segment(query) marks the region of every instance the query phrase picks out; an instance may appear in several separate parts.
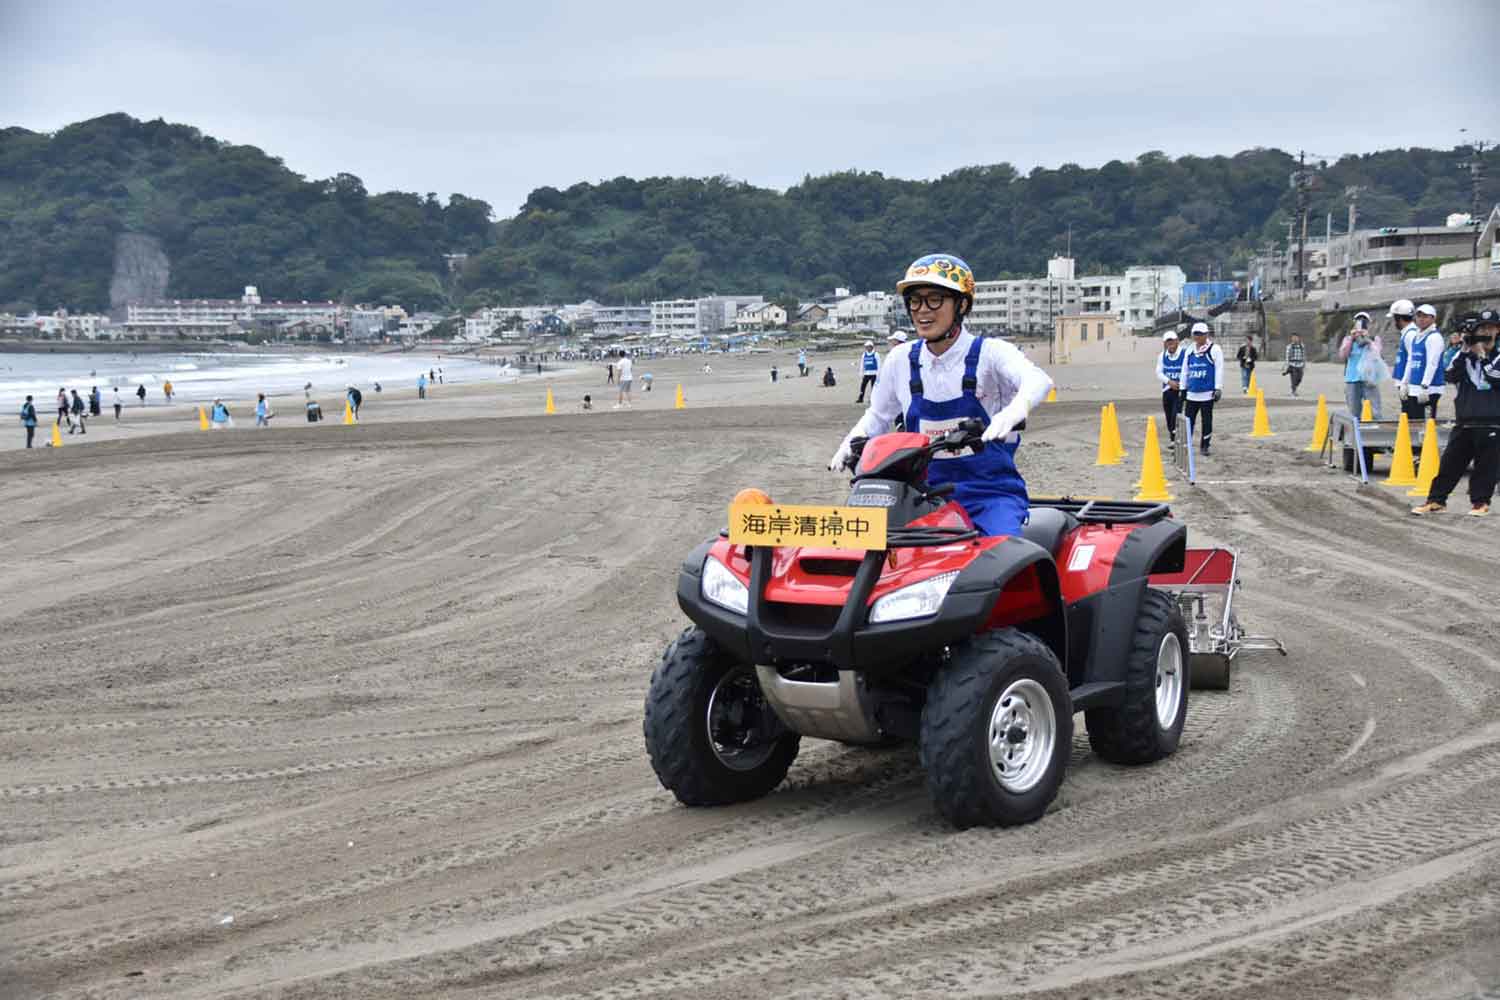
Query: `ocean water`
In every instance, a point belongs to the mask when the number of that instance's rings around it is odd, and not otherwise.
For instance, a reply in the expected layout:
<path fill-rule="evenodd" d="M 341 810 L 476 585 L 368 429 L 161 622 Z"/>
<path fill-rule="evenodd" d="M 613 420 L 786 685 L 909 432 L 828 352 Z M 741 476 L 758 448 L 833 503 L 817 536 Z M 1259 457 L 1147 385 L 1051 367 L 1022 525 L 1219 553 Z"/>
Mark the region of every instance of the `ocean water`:
<path fill-rule="evenodd" d="M 442 368 L 445 383 L 513 381 L 520 376 L 516 369 L 479 361 L 414 352 L 399 354 L 153 353 L 103 352 L 87 354 L 43 353 L 0 353 L 0 404 L 15 408 L 31 393 L 39 403 L 51 403 L 59 388 L 76 389 L 86 399 L 92 387 L 98 385 L 107 407 L 116 387 L 128 403 L 135 406 L 137 386 L 146 386 L 148 404 L 163 403 L 162 384 L 172 381 L 175 400 L 198 402 L 223 399 L 252 399 L 260 392 L 277 395 L 299 392 L 311 381 L 314 392 L 340 392 L 350 383 L 369 394 L 377 382 L 384 388 L 414 388 L 419 374 Z"/>

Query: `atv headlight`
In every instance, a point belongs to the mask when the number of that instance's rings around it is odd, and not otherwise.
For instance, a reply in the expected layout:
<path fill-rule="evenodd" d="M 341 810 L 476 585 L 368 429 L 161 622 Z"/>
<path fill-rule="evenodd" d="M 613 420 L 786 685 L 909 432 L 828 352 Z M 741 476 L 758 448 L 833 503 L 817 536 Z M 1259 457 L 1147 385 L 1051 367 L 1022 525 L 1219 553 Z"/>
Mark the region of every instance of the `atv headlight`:
<path fill-rule="evenodd" d="M 930 616 L 938 612 L 949 588 L 958 575 L 958 571 L 952 571 L 897 590 L 877 600 L 870 609 L 869 622 L 873 624 Z"/>
<path fill-rule="evenodd" d="M 707 557 L 704 564 L 701 587 L 703 597 L 712 603 L 742 615 L 746 614 L 748 609 L 748 588 L 737 578 L 723 564 L 713 557 Z"/>

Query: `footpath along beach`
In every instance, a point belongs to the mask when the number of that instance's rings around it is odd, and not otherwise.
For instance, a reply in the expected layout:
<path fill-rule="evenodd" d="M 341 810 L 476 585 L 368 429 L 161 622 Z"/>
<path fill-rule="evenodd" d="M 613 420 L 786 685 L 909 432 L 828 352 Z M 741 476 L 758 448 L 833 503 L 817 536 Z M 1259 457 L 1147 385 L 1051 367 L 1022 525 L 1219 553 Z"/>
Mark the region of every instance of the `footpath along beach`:
<path fill-rule="evenodd" d="M 782 355 L 670 359 L 638 362 L 634 408 L 616 411 L 602 363 L 510 382 L 367 391 L 360 427 L 340 427 L 341 398 L 324 394 L 325 424 L 305 423 L 300 392 L 277 397 L 274 427 L 256 431 L 248 398 L 231 402 L 239 426 L 222 434 L 197 431 L 196 404 L 103 416 L 59 450 L 23 450 L 17 421 L 0 456 L 8 513 L 0 532 L 11 589 L 0 623 L 0 997 L 953 997 L 1477 997 L 1500 983 L 1500 658 L 1491 637 L 1493 525 L 1463 517 L 1411 519 L 1405 490 L 1361 486 L 1306 452 L 1317 392 L 1339 406 L 1338 368 L 1314 364 L 1297 400 L 1264 371 L 1273 438 L 1250 438 L 1252 405 L 1229 389 L 1195 488 L 1167 469 L 1192 545 L 1231 545 L 1241 553 L 1240 618 L 1285 640 L 1290 655 L 1241 658 L 1230 692 L 1193 691 L 1180 752 L 1147 769 L 1102 764 L 1078 728 L 1067 781 L 1052 812 L 1025 828 L 954 832 L 933 813 L 913 749 L 865 750 L 809 739 L 781 789 L 747 806 L 689 811 L 656 783 L 641 742 L 642 701 L 652 666 L 685 623 L 673 598 L 680 560 L 721 527 L 735 490 L 758 485 L 785 502 L 839 503 L 847 483 L 822 467 L 858 413 L 852 356 L 811 356 L 814 374 L 833 363 L 840 384 L 825 390 Z M 1147 416 L 1161 414 L 1148 366 L 1055 368 L 1060 398 L 1035 412 L 1018 458 L 1034 494 L 1131 495 Z M 1127 460 L 1095 467 L 1099 406 L 1117 401 Z"/>

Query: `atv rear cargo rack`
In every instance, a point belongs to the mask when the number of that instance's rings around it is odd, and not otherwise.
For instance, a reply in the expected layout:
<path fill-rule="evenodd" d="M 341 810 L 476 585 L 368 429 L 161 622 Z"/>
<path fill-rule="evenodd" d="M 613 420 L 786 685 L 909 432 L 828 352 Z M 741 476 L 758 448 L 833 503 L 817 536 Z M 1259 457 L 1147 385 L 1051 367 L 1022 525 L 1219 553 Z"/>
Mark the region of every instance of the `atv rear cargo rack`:
<path fill-rule="evenodd" d="M 1140 501 L 1085 499 L 1068 497 L 1052 498 L 1042 498 L 1032 497 L 1029 506 L 1053 508 L 1069 514 L 1081 523 L 1153 523 L 1170 516 L 1170 508 L 1164 503 Z"/>

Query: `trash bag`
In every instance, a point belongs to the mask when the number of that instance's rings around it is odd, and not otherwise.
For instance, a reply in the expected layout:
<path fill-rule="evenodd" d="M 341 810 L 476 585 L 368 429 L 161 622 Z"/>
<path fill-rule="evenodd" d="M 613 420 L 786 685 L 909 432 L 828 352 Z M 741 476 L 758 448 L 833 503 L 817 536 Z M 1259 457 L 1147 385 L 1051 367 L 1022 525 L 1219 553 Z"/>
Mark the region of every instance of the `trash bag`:
<path fill-rule="evenodd" d="M 1360 360 L 1358 370 L 1361 381 L 1372 386 L 1379 386 L 1390 378 L 1390 371 L 1380 354 L 1373 350 L 1368 349 L 1363 352 Z"/>

